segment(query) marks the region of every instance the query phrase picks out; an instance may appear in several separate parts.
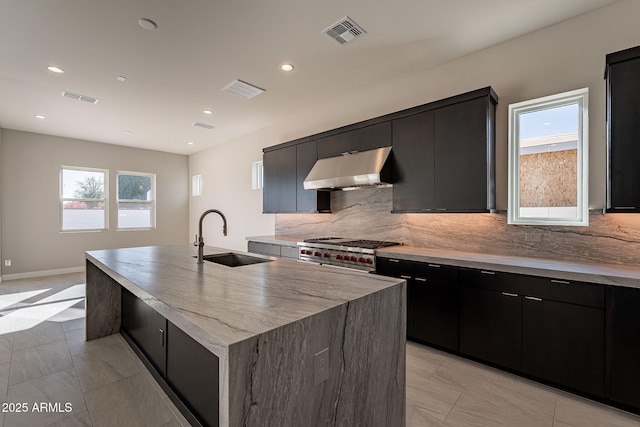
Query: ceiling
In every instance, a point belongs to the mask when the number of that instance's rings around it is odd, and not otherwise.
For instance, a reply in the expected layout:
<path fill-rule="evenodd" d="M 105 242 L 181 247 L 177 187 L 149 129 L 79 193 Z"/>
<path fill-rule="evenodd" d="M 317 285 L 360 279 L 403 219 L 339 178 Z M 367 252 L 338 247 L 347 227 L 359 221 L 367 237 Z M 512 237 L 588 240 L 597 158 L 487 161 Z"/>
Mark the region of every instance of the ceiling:
<path fill-rule="evenodd" d="M 190 154 L 245 135 L 293 117 L 300 111 L 368 90 L 376 85 L 399 80 L 473 52 L 613 3 L 617 0 L 401 0 L 331 0 L 317 1 L 283 0 L 2 0 L 0 7 L 0 128 L 13 129 L 184 154 Z M 368 33 L 342 46 L 321 32 L 347 15 Z M 237 78 L 267 90 L 254 98 L 246 99 L 220 90 Z M 93 104 L 60 96 L 63 90 L 100 99 Z M 140 18 L 147 18 L 158 24 L 156 30 L 145 30 L 137 23 Z M 285 62 L 296 66 L 292 72 L 283 72 L 278 67 Z M 46 68 L 53 65 L 64 69 L 64 74 L 55 74 Z M 196 122 L 214 125 L 213 130 L 192 126 Z M 127 77 L 124 82 L 117 81 L 118 76 Z M 214 112 L 209 116 L 202 112 L 206 109 Z"/>

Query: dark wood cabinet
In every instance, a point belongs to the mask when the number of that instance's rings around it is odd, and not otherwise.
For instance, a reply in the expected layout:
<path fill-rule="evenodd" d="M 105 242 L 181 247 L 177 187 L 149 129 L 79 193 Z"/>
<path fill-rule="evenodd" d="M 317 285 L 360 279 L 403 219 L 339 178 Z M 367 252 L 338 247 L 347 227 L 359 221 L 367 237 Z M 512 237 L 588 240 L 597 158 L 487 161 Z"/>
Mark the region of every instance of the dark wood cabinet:
<path fill-rule="evenodd" d="M 607 199 L 606 212 L 640 212 L 640 169 L 638 165 L 640 161 L 640 78 L 640 46 L 611 54 L 606 55 L 607 103 Z"/>
<path fill-rule="evenodd" d="M 168 326 L 167 367 L 166 380 L 193 414 L 206 426 L 217 426 L 219 421 L 219 361 L 217 357 L 170 322 Z"/>
<path fill-rule="evenodd" d="M 460 352 L 466 355 L 483 360 L 501 366 L 516 370 L 521 370 L 522 328 L 522 302 L 517 290 L 509 285 L 510 275 L 500 273 L 462 270 L 460 276 L 460 329 L 459 334 Z M 481 277 L 487 274 L 491 276 Z"/>
<path fill-rule="evenodd" d="M 384 258 L 377 258 L 376 273 L 407 279 L 407 338 L 415 341 L 427 343 L 442 348 L 453 351 L 458 351 L 458 301 L 457 268 L 425 263 Z"/>
<path fill-rule="evenodd" d="M 393 183 L 393 212 L 430 212 L 435 208 L 434 187 L 435 179 L 433 166 L 435 162 L 434 157 L 434 111 L 428 111 L 398 119 L 393 121 Z"/>
<path fill-rule="evenodd" d="M 123 287 L 122 292 L 121 306 L 122 312 L 121 324 L 122 328 L 137 345 L 159 373 L 163 376 L 166 374 L 166 364 L 167 320 L 152 308 Z"/>
<path fill-rule="evenodd" d="M 263 156 L 264 175 L 263 202 L 263 213 L 330 212 L 330 193 L 312 190 L 305 190 L 303 186 L 304 180 L 317 160 L 317 141 L 303 143 L 272 150 L 265 150 Z"/>
<path fill-rule="evenodd" d="M 330 193 L 325 191 L 307 190 L 304 189 L 304 181 L 307 176 L 318 159 L 318 141 L 310 141 L 296 145 L 296 169 L 296 212 L 325 212 L 330 211 Z"/>
<path fill-rule="evenodd" d="M 543 299 L 536 297 L 524 296 L 523 303 L 522 371 L 532 376 L 599 397 L 604 397 L 604 309 Z"/>
<path fill-rule="evenodd" d="M 494 121 L 497 99 L 490 87 L 442 101 L 429 110 L 393 120 L 394 185 L 393 202 L 393 212 L 487 212 L 495 210 Z"/>
<path fill-rule="evenodd" d="M 619 404 L 632 408 L 636 412 L 640 412 L 640 369 L 638 368 L 640 359 L 640 289 L 616 287 L 610 287 L 608 291 L 607 305 L 608 313 L 607 346 L 610 356 L 608 363 L 608 368 L 610 375 L 610 384 L 609 395 L 611 400 Z"/>
<path fill-rule="evenodd" d="M 349 130 L 329 136 L 318 139 L 318 158 L 325 158 L 339 156 L 345 153 L 364 151 L 392 145 L 391 130 L 391 122 L 381 122 L 383 123 L 374 124 Z"/>

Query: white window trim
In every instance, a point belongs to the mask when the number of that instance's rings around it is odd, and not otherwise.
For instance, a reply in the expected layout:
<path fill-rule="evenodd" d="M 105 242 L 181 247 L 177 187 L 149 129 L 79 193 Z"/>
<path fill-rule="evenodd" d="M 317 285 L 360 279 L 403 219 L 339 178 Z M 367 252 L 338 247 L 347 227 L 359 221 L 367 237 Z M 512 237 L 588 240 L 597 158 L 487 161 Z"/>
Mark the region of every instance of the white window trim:
<path fill-rule="evenodd" d="M 116 171 L 116 209 L 118 213 L 117 226 L 117 231 L 137 231 L 152 230 L 156 228 L 156 174 L 152 173 L 148 173 L 127 171 Z M 152 182 L 151 195 L 152 200 L 148 201 L 142 200 L 125 200 L 121 201 L 119 198 L 119 175 L 130 175 L 150 177 Z M 151 206 L 151 225 L 148 227 L 120 227 L 120 222 L 119 211 L 120 203 L 149 203 Z"/>
<path fill-rule="evenodd" d="M 60 223 L 60 233 L 73 233 L 96 232 L 109 231 L 109 171 L 106 169 L 61 165 L 59 171 L 59 201 Z M 104 174 L 104 179 L 103 183 L 104 191 L 104 199 L 102 199 L 104 203 L 104 228 L 88 229 L 64 229 L 63 210 L 65 201 L 70 201 L 93 202 L 97 200 L 93 199 L 67 198 L 63 197 L 63 170 L 72 170 L 94 172 L 99 172 Z"/>
<path fill-rule="evenodd" d="M 588 136 L 589 132 L 588 117 L 588 87 L 571 91 L 552 95 L 509 105 L 508 164 L 508 224 L 539 225 L 587 226 L 589 218 L 588 209 L 588 198 L 589 166 L 588 155 L 589 151 Z M 579 110 L 578 141 L 578 159 L 577 218 L 533 217 L 520 217 L 520 209 L 519 178 L 520 174 L 519 165 L 520 161 L 519 138 L 519 114 L 552 107 L 557 107 L 577 102 Z"/>

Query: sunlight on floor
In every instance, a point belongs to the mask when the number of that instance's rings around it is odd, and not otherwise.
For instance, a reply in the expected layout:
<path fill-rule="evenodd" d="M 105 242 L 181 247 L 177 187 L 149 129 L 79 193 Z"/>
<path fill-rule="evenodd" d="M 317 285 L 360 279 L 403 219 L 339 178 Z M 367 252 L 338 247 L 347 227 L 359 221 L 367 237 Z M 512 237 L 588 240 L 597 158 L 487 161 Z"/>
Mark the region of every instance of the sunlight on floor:
<path fill-rule="evenodd" d="M 0 295 L 0 318 L 0 335 L 22 331 L 30 329 L 46 321 L 52 321 L 61 322 L 84 317 L 84 309 L 73 310 L 73 306 L 83 301 L 85 296 L 85 284 L 78 284 L 41 299 L 27 303 L 23 302 L 50 291 L 52 288 Z"/>

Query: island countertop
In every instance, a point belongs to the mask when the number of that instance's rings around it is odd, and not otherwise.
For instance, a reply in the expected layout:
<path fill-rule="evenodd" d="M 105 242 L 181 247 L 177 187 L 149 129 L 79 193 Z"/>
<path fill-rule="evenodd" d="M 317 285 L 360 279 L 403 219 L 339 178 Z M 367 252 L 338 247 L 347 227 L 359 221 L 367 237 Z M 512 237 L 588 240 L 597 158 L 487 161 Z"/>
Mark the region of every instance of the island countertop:
<path fill-rule="evenodd" d="M 258 256 L 272 261 L 238 267 L 229 267 L 209 262 L 197 264 L 194 257 L 198 251 L 193 246 L 157 246 L 91 251 L 86 253 L 86 257 L 126 288 L 169 319 L 183 325 L 182 317 L 196 325 L 209 335 L 217 340 L 217 345 L 226 346 L 313 315 L 323 311 L 401 283 L 401 280 L 354 271 L 283 259 Z M 230 250 L 206 246 L 205 254 L 226 253 Z"/>

